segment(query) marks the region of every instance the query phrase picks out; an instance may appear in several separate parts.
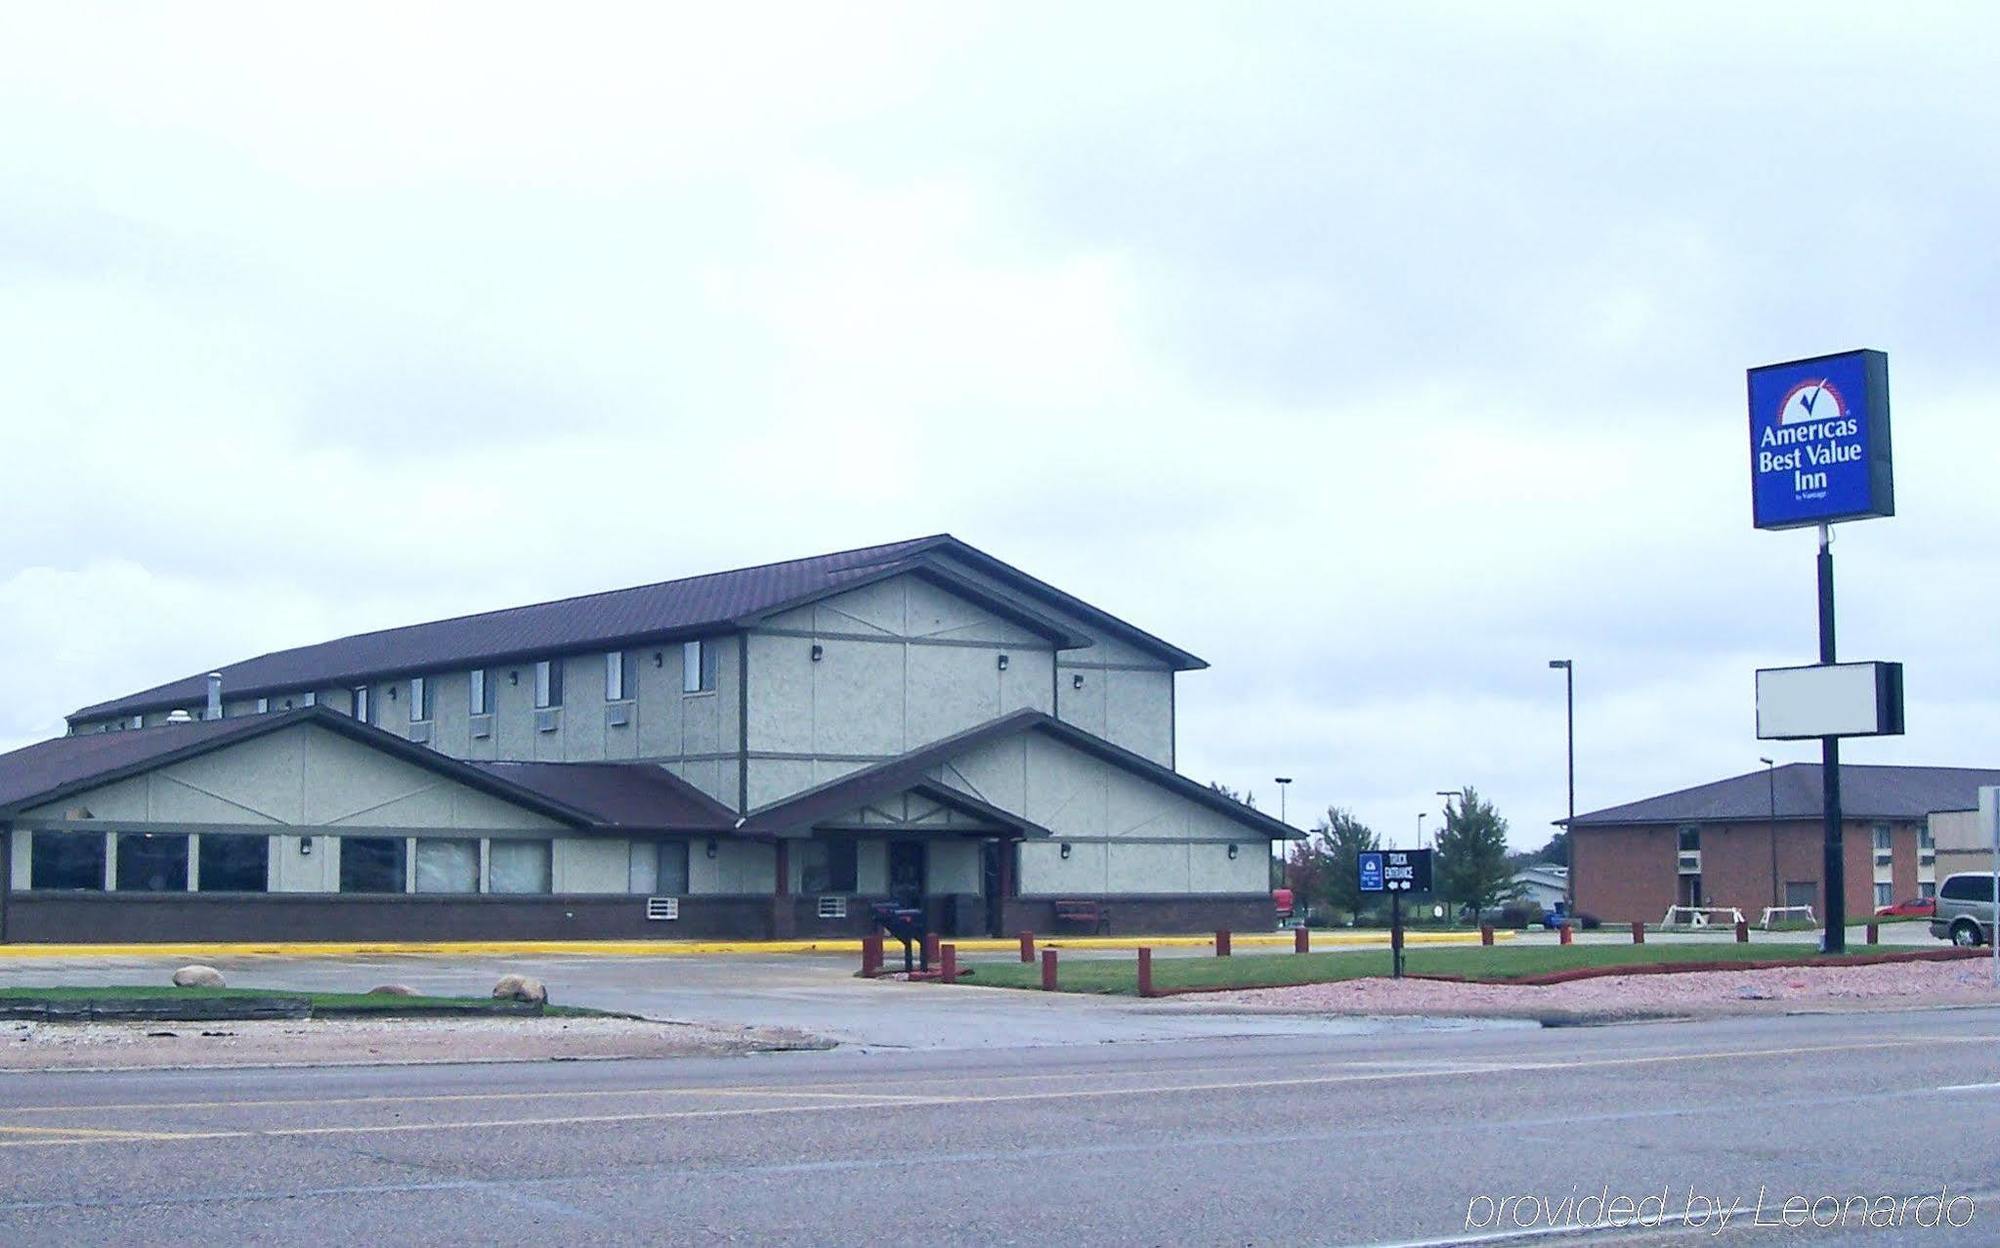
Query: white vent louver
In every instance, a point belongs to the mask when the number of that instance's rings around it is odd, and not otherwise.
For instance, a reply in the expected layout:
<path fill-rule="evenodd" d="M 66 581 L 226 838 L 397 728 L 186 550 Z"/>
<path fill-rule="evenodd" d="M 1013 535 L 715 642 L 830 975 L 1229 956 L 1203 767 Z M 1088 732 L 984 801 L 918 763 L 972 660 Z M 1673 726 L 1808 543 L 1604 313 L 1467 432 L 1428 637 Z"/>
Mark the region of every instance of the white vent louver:
<path fill-rule="evenodd" d="M 677 920 L 679 916 L 679 897 L 648 897 L 646 904 L 646 919 L 653 921 L 670 921 Z"/>

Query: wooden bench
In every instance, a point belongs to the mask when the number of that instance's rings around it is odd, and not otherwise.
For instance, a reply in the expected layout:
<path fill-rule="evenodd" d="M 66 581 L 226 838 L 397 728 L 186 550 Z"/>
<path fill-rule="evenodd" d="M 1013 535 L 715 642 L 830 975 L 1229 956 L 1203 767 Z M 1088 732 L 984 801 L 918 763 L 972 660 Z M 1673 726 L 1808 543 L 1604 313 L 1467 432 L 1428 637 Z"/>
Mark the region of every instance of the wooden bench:
<path fill-rule="evenodd" d="M 1108 931 L 1109 919 L 1109 908 L 1099 902 L 1080 900 L 1059 900 L 1054 903 L 1054 919 L 1057 924 L 1080 927 L 1094 935 Z"/>

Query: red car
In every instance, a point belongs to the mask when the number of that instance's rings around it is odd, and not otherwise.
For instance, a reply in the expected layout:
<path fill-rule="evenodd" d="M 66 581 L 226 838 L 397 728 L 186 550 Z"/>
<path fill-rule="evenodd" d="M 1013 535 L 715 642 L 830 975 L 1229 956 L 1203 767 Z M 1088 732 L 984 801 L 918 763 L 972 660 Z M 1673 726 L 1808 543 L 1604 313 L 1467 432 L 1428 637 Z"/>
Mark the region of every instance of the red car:
<path fill-rule="evenodd" d="M 1877 908 L 1874 913 L 1878 917 L 1896 917 L 1901 916 L 1924 917 L 1934 917 L 1936 908 L 1935 899 L 1919 897 L 1906 900 Z"/>

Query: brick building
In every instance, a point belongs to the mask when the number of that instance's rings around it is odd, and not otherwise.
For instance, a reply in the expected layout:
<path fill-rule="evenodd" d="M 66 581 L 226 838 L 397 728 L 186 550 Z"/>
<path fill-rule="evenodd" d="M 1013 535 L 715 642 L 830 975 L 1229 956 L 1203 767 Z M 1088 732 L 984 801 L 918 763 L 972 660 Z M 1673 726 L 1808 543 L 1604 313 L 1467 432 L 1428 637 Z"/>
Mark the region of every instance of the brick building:
<path fill-rule="evenodd" d="M 1818 764 L 1788 764 L 1580 815 L 1570 825 L 1577 909 L 1609 921 L 1659 921 L 1672 905 L 1735 907 L 1754 921 L 1767 906 L 1811 905 L 1816 915 L 1824 915 L 1822 769 Z M 1846 765 L 1841 768 L 1847 912 L 1864 916 L 1883 903 L 1931 894 L 1939 877 L 1928 825 L 1930 812 L 1968 807 L 1980 786 L 2000 784 L 2000 770 L 1903 766 Z"/>

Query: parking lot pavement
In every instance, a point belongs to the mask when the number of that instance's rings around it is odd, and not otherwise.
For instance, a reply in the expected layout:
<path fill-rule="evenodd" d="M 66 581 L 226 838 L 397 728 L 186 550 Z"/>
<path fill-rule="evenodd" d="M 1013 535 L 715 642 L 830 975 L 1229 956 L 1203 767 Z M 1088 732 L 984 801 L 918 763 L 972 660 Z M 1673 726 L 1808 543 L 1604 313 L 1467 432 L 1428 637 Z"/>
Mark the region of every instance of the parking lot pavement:
<path fill-rule="evenodd" d="M 732 1025 L 792 1027 L 845 1045 L 890 1049 L 980 1049 L 1247 1036 L 1346 1035 L 1375 1031 L 1499 1025 L 1490 1023 L 1314 1018 L 1248 1013 L 1182 1013 L 1163 1011 L 1129 999 L 858 980 L 853 958 L 798 954 L 633 957 L 589 955 L 508 956 L 428 955 L 248 956 L 211 960 L 232 986 L 359 992 L 390 982 L 442 995 L 485 995 L 500 975 L 517 971 L 543 980 L 556 1003 L 627 1012 L 654 1018 Z M 27 985 L 80 984 L 165 984 L 179 962 L 171 959 L 71 958 L 0 959 L 0 982 Z"/>

